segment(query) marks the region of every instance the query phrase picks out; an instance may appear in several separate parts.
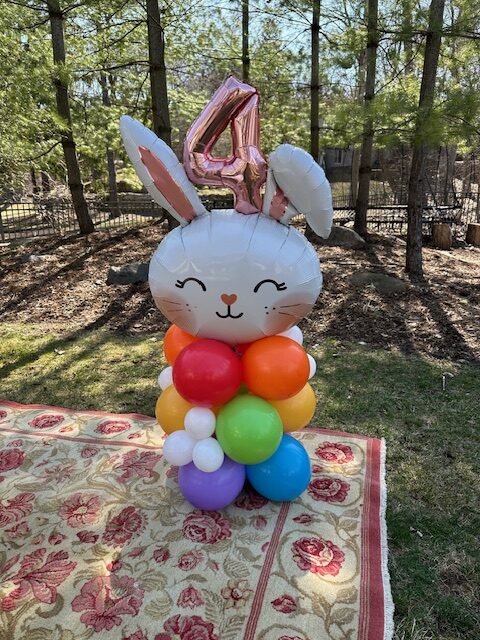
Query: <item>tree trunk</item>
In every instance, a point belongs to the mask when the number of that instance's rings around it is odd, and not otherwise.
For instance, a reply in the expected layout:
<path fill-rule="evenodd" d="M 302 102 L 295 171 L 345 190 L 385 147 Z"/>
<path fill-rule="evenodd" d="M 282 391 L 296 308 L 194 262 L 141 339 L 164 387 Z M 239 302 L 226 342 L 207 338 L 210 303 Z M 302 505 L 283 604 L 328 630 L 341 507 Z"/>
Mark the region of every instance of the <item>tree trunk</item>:
<path fill-rule="evenodd" d="M 319 105 L 320 87 L 319 64 L 319 33 L 320 29 L 319 25 L 320 15 L 320 0 L 312 0 L 311 48 L 311 83 L 310 90 L 311 94 L 310 115 L 310 127 L 311 131 L 310 148 L 310 152 L 315 161 L 319 162 Z"/>
<path fill-rule="evenodd" d="M 470 153 L 464 155 L 464 159 L 462 165 L 462 197 L 465 198 L 471 192 L 472 188 L 471 186 L 474 162 L 473 160 L 474 154 L 470 152 Z"/>
<path fill-rule="evenodd" d="M 471 223 L 467 225 L 466 242 L 475 246 L 480 247 L 480 223 Z"/>
<path fill-rule="evenodd" d="M 424 139 L 426 127 L 428 123 L 433 105 L 439 54 L 441 45 L 441 31 L 443 24 L 443 19 L 445 0 L 431 0 L 429 15 L 429 22 L 426 43 L 419 102 L 416 118 L 412 159 L 410 173 L 407 209 L 408 226 L 407 233 L 406 270 L 413 277 L 423 277 L 422 251 L 422 218 L 425 195 L 425 162 L 427 147 Z"/>
<path fill-rule="evenodd" d="M 446 223 L 433 223 L 432 226 L 432 243 L 434 247 L 444 250 L 448 250 L 451 249 L 452 241 L 452 235 L 451 226 Z"/>
<path fill-rule="evenodd" d="M 50 179 L 49 175 L 45 171 L 41 171 L 41 176 L 42 194 L 45 195 L 49 193 L 50 193 L 51 189 Z"/>
<path fill-rule="evenodd" d="M 242 0 L 242 80 L 245 82 L 249 82 L 250 76 L 250 67 L 249 44 L 249 0 Z"/>
<path fill-rule="evenodd" d="M 81 234 L 89 234 L 95 230 L 88 208 L 84 193 L 73 134 L 68 91 L 65 69 L 64 16 L 58 0 L 47 0 L 47 4 L 52 38 L 53 59 L 56 66 L 53 82 L 56 92 L 56 101 L 58 114 L 63 121 L 61 140 L 67 171 L 67 177 L 74 210 L 78 221 Z"/>
<path fill-rule="evenodd" d="M 166 73 L 164 32 L 161 24 L 158 0 L 146 0 L 149 55 L 149 69 L 151 94 L 153 130 L 159 138 L 171 147 L 171 130 Z M 178 221 L 168 214 L 167 218 L 169 231 L 179 225 Z"/>
<path fill-rule="evenodd" d="M 356 202 L 354 226 L 355 231 L 363 236 L 367 236 L 367 214 L 369 198 L 374 130 L 372 103 L 375 93 L 376 63 L 379 38 L 378 29 L 378 0 L 367 0 L 367 38 L 366 63 L 365 96 L 364 100 L 366 113 L 362 136 L 361 159 L 360 163 L 358 193 Z"/>
<path fill-rule="evenodd" d="M 358 186 L 361 152 L 360 147 L 354 146 L 352 150 L 351 184 L 351 205 L 355 207 L 358 193 Z M 356 99 L 358 103 L 362 103 L 365 92 L 365 72 L 366 52 L 362 51 L 358 57 L 358 67 L 357 90 Z"/>
<path fill-rule="evenodd" d="M 117 218 L 120 214 L 118 204 L 118 195 L 116 179 L 115 158 L 114 152 L 110 147 L 107 140 L 106 149 L 106 154 L 108 174 L 109 194 L 110 218 Z M 100 83 L 102 90 L 102 102 L 105 107 L 110 107 L 111 103 L 106 74 L 102 72 L 100 74 Z"/>
<path fill-rule="evenodd" d="M 439 173 L 439 180 L 441 187 L 441 193 L 439 193 L 439 201 L 444 205 L 448 205 L 450 202 L 450 197 L 454 190 L 455 164 L 457 153 L 457 149 L 456 145 L 445 145 L 442 156 L 443 161 Z"/>
<path fill-rule="evenodd" d="M 30 174 L 32 190 L 33 195 L 35 195 L 39 193 L 39 188 L 36 176 L 35 168 L 32 166 L 30 169 Z"/>
<path fill-rule="evenodd" d="M 411 74 L 414 70 L 414 59 L 412 43 L 413 29 L 412 22 L 413 4 L 412 0 L 402 0 L 401 11 L 402 9 L 402 42 L 405 60 L 405 69 L 404 67 L 405 74 Z"/>
<path fill-rule="evenodd" d="M 168 99 L 166 72 L 164 53 L 164 32 L 161 24 L 158 0 L 146 0 L 148 36 L 150 80 L 152 111 L 153 129 L 157 136 L 162 139 L 165 143 L 171 146 L 171 129 Z"/>

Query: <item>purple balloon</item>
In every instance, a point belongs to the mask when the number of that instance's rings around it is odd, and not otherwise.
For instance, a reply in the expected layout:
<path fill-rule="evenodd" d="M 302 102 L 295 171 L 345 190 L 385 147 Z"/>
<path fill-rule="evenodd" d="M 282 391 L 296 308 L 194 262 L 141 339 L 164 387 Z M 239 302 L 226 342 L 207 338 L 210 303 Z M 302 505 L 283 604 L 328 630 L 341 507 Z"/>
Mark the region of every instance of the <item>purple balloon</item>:
<path fill-rule="evenodd" d="M 178 479 L 180 488 L 183 495 L 193 506 L 206 511 L 213 511 L 222 509 L 232 503 L 240 493 L 244 485 L 246 474 L 245 465 L 235 462 L 226 456 L 222 465 L 216 472 L 202 472 L 192 463 L 179 467 Z"/>

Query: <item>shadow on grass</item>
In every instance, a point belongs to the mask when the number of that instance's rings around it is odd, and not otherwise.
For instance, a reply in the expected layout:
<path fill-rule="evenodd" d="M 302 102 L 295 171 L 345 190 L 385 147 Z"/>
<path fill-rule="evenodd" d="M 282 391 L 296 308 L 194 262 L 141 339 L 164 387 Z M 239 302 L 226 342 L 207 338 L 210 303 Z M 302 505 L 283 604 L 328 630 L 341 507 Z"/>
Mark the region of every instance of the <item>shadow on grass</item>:
<path fill-rule="evenodd" d="M 390 565 L 397 619 L 417 620 L 419 629 L 427 630 L 432 638 L 448 640 L 473 640 L 477 637 L 478 621 L 479 548 L 478 461 L 480 457 L 478 438 L 478 389 L 480 385 L 480 368 L 467 365 L 449 364 L 453 378 L 448 380 L 446 392 L 442 390 L 442 373 L 446 368 L 445 363 L 365 347 L 326 342 L 319 357 L 317 375 L 313 381 L 319 403 L 314 422 L 315 426 L 385 438 L 387 443 L 387 474 L 389 497 L 387 517 L 389 530 Z M 154 381 L 161 366 L 160 344 L 154 335 L 149 338 L 115 334 L 104 329 L 108 315 L 122 313 L 129 294 L 126 290 L 124 303 L 112 303 L 94 324 L 98 330 L 77 332 L 65 338 L 23 337 L 17 351 L 3 348 L 14 360 L 1 375 L 0 394 L 18 402 L 52 404 L 74 408 L 152 414 L 158 390 Z"/>
<path fill-rule="evenodd" d="M 68 344 L 73 342 L 78 339 L 87 332 L 97 330 L 103 327 L 113 318 L 119 315 L 124 311 L 126 303 L 137 291 L 137 285 L 131 285 L 123 291 L 111 302 L 100 316 L 84 327 L 61 337 L 53 338 L 45 344 L 37 349 L 32 349 L 16 360 L 1 367 L 0 370 L 0 379 L 6 377 L 16 370 L 20 369 L 42 357 L 46 353 L 65 348 Z M 125 313 L 125 318 L 122 324 L 126 329 L 132 326 L 137 320 L 137 312 L 128 317 Z M 103 334 L 98 334 L 101 341 L 105 339 L 100 337 Z"/>
<path fill-rule="evenodd" d="M 33 284 L 30 284 L 22 289 L 10 300 L 0 308 L 0 318 L 8 311 L 15 309 L 19 303 L 23 303 L 36 293 L 47 285 L 51 281 L 59 276 L 81 267 L 87 259 L 94 255 L 99 253 L 129 236 L 135 236 L 139 233 L 138 229 L 129 229 L 121 233 L 113 235 L 100 242 L 91 249 L 86 240 L 86 248 L 84 252 L 63 266 L 52 272 L 46 275 Z M 9 271 L 14 271 L 24 261 L 20 260 L 15 263 L 12 267 L 2 272 L 2 276 Z M 52 249 L 66 243 L 58 241 L 52 245 Z M 45 248 L 41 251 L 45 253 Z"/>
<path fill-rule="evenodd" d="M 404 320 L 409 314 L 408 305 L 412 295 L 423 305 L 436 326 L 437 335 L 429 338 L 425 348 L 433 357 L 441 359 L 462 359 L 472 363 L 480 364 L 480 359 L 448 316 L 440 299 L 426 282 L 420 283 L 412 284 L 413 289 L 410 293 L 395 295 L 377 292 L 382 300 L 383 308 L 370 307 L 368 302 L 361 308 L 358 303 L 358 293 L 354 289 L 349 293 L 344 301 L 336 308 L 334 316 L 326 328 L 326 334 L 333 337 L 345 335 L 345 328 L 348 327 L 351 331 L 350 339 L 364 341 L 385 347 L 388 340 L 388 347 L 394 347 L 406 355 L 418 354 L 414 332 Z M 369 258 L 371 270 L 387 276 L 391 275 L 377 255 L 375 245 L 369 245 L 364 251 Z M 387 259 L 392 249 L 386 245 L 382 250 Z M 391 308 L 391 314 L 383 310 Z"/>
<path fill-rule="evenodd" d="M 32 338 L 31 343 L 41 342 L 41 346 L 32 349 L 30 354 L 19 355 L 14 362 L 3 367 L 0 383 L 0 397 L 26 404 L 43 404 L 68 407 L 74 409 L 103 410 L 122 413 L 129 412 L 153 414 L 158 391 L 156 379 L 162 366 L 160 349 L 155 338 L 146 339 L 110 333 L 104 329 L 93 332 L 79 332 L 66 338 Z"/>

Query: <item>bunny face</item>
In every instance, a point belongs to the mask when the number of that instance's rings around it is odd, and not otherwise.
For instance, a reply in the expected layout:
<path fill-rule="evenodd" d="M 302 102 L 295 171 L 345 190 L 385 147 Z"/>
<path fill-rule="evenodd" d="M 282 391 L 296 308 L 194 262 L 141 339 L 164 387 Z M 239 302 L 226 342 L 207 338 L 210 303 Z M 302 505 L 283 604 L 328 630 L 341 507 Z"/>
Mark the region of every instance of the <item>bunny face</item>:
<path fill-rule="evenodd" d="M 321 290 L 322 280 L 317 254 L 306 238 L 295 230 L 261 214 L 243 215 L 233 210 L 217 211 L 195 218 L 188 226 L 175 228 L 160 244 L 150 262 L 149 281 L 152 294 L 158 307 L 168 319 L 192 335 L 220 340 L 230 344 L 246 343 L 284 331 L 296 324 L 311 310 Z"/>

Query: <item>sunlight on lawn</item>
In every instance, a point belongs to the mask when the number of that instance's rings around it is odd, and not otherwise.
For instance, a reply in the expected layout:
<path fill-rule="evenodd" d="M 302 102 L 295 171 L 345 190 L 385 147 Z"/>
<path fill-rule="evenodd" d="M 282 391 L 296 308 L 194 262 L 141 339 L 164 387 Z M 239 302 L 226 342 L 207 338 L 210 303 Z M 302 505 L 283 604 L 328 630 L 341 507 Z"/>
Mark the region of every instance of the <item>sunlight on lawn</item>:
<path fill-rule="evenodd" d="M 319 367 L 313 383 L 319 401 L 312 425 L 385 438 L 387 443 L 388 519 L 391 573 L 397 618 L 402 622 L 396 638 L 407 640 L 435 638 L 435 629 L 442 629 L 443 637 L 465 637 L 478 627 L 478 609 L 475 605 L 480 577 L 478 532 L 479 494 L 478 390 L 480 386 L 480 368 L 468 365 L 417 357 L 408 358 L 398 353 L 372 349 L 356 344 L 344 345 L 329 340 L 315 353 Z M 117 412 L 137 412 L 152 416 L 159 391 L 155 380 L 164 365 L 161 334 L 134 337 L 104 331 L 78 332 L 68 335 L 33 325 L 1 325 L 0 330 L 0 397 L 22 403 L 36 403 Z M 454 375 L 448 379 L 446 391 L 442 391 L 442 375 L 446 370 Z"/>

